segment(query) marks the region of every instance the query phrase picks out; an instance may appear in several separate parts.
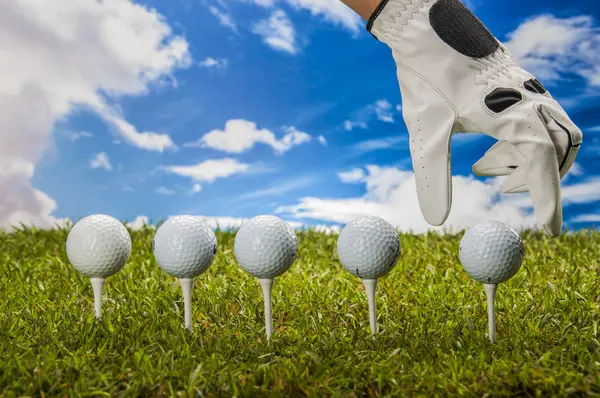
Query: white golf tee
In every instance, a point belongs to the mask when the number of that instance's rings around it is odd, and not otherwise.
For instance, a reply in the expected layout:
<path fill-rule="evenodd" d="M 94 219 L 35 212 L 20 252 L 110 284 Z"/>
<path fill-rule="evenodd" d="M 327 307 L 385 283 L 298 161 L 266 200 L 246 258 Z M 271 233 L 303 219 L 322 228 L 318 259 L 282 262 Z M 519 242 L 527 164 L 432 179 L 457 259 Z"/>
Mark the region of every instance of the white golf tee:
<path fill-rule="evenodd" d="M 95 315 L 97 319 L 102 319 L 102 303 L 103 289 L 105 282 L 105 278 L 98 278 L 92 277 L 90 279 L 92 286 L 94 296 L 95 310 Z"/>
<path fill-rule="evenodd" d="M 367 293 L 369 313 L 371 331 L 373 336 L 378 333 L 378 327 L 376 315 L 375 300 L 375 294 L 377 282 L 377 279 L 363 279 L 363 283 L 365 287 L 366 295 Z"/>
<path fill-rule="evenodd" d="M 264 299 L 265 319 L 265 325 L 267 340 L 271 340 L 270 339 L 272 332 L 272 293 L 273 279 L 259 279 L 263 292 Z"/>
<path fill-rule="evenodd" d="M 484 288 L 486 292 L 487 298 L 488 315 L 489 335 L 489 339 L 492 344 L 495 342 L 496 329 L 495 318 L 495 297 L 497 288 L 497 284 L 484 284 Z"/>
<path fill-rule="evenodd" d="M 184 310 L 185 328 L 192 332 L 192 314 L 191 307 L 192 293 L 194 282 L 194 278 L 180 278 L 179 280 L 182 290 L 184 302 Z"/>

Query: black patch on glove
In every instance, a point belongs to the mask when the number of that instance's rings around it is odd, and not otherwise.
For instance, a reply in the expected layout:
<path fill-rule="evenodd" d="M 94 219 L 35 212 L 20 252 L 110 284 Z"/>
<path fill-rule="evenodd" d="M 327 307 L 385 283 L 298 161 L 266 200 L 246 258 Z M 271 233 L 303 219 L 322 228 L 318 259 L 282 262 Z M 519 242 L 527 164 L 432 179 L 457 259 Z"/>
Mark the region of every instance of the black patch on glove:
<path fill-rule="evenodd" d="M 431 7 L 429 15 L 430 24 L 441 40 L 458 52 L 466 56 L 474 58 L 484 58 L 494 53 L 499 47 L 499 43 L 492 34 L 474 14 L 458 0 L 440 0 Z"/>
<path fill-rule="evenodd" d="M 543 85 L 536 79 L 532 79 L 525 82 L 524 81 L 524 86 L 528 91 L 541 94 L 545 94 L 547 91 Z"/>
<path fill-rule="evenodd" d="M 493 112 L 498 114 L 503 112 L 507 109 L 516 104 L 522 101 L 523 98 L 521 93 L 514 89 L 501 88 L 497 88 L 487 95 L 485 99 L 485 103 L 488 108 Z"/>

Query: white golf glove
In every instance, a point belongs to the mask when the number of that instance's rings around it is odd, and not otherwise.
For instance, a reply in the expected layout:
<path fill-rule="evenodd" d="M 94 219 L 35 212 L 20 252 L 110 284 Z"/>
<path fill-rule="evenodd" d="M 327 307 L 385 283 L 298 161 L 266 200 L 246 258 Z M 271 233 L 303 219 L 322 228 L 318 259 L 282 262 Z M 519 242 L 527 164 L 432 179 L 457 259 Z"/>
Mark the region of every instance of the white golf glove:
<path fill-rule="evenodd" d="M 383 0 L 370 18 L 367 28 L 376 38 L 390 46 L 397 65 L 397 74 L 402 97 L 404 119 L 410 134 L 410 148 L 421 210 L 427 222 L 433 225 L 442 225 L 450 213 L 452 194 L 450 140 L 453 133 L 485 133 L 499 141 L 473 166 L 473 173 L 482 176 L 509 175 L 501 188 L 503 193 L 530 192 L 537 220 L 551 236 L 558 236 L 562 228 L 562 211 L 560 181 L 572 165 L 582 141 L 582 134 L 561 107 L 532 75 L 520 67 L 510 53 L 459 0 Z"/>

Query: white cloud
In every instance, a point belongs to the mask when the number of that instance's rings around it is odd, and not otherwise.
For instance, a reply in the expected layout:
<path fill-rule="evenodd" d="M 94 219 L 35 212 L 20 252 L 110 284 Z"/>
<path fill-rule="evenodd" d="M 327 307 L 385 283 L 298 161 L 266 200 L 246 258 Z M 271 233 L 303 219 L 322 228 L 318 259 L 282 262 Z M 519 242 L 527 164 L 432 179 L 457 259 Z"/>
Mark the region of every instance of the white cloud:
<path fill-rule="evenodd" d="M 325 137 L 323 135 L 319 135 L 321 136 L 318 136 L 318 141 L 324 146 L 328 145 L 327 144 L 327 141 Z"/>
<path fill-rule="evenodd" d="M 569 222 L 574 223 L 600 223 L 600 214 L 581 214 L 583 215 L 576 216 L 570 219 Z"/>
<path fill-rule="evenodd" d="M 353 33 L 358 33 L 363 27 L 363 21 L 355 12 L 338 0 L 287 0 L 290 5 L 299 9 L 304 9 L 310 11 L 313 16 L 321 16 L 327 21 L 345 28 Z"/>
<path fill-rule="evenodd" d="M 198 64 L 202 67 L 208 68 L 223 69 L 227 66 L 228 62 L 226 59 L 216 59 L 211 57 L 207 57 L 202 61 Z"/>
<path fill-rule="evenodd" d="M 230 153 L 241 153 L 250 149 L 259 142 L 270 146 L 279 154 L 283 154 L 293 147 L 310 141 L 311 137 L 309 134 L 299 131 L 294 127 L 284 127 L 286 133 L 281 139 L 277 139 L 274 133 L 267 129 L 258 129 L 256 123 L 241 119 L 234 119 L 226 122 L 224 130 L 213 130 L 204 135 L 201 139 L 195 142 L 185 144 L 186 147 L 192 147 L 196 146 L 207 147 Z"/>
<path fill-rule="evenodd" d="M 98 114 L 107 122 L 111 124 L 121 138 L 126 142 L 140 149 L 151 151 L 155 151 L 162 152 L 167 149 L 176 149 L 175 145 L 167 134 L 159 134 L 152 132 L 140 132 L 131 124 L 119 116 L 115 110 L 103 104 L 99 104 L 94 107 Z M 116 140 L 112 143 L 121 144 L 120 140 Z"/>
<path fill-rule="evenodd" d="M 363 182 L 366 176 L 364 169 L 360 168 L 355 168 L 351 170 L 346 172 L 340 172 L 339 171 L 338 176 L 341 181 L 345 183 L 354 183 Z"/>
<path fill-rule="evenodd" d="M 344 129 L 347 131 L 351 131 L 356 128 L 358 128 L 367 129 L 368 127 L 366 123 L 364 122 L 354 122 L 349 120 L 345 120 L 347 121 L 344 121 Z"/>
<path fill-rule="evenodd" d="M 221 229 L 238 229 L 247 221 L 252 218 L 244 218 L 221 216 L 212 216 L 198 215 L 198 217 L 202 219 L 214 229 L 218 227 Z M 334 225 L 330 226 L 321 225 L 317 225 L 312 228 L 318 229 L 320 232 L 329 233 L 335 233 L 339 227 Z M 297 230 L 306 228 L 306 224 L 295 220 L 288 220 L 284 219 L 292 228 Z"/>
<path fill-rule="evenodd" d="M 503 221 L 516 228 L 536 226 L 535 217 L 529 209 L 509 204 L 499 197 L 498 185 L 493 182 L 483 182 L 470 178 L 458 176 L 453 177 L 454 192 L 453 209 L 444 227 L 432 227 L 424 220 L 418 203 L 413 173 L 392 167 L 382 167 L 370 165 L 361 173 L 358 169 L 346 174 L 341 174 L 340 178 L 346 182 L 362 181 L 365 185 L 366 191 L 365 196 L 339 199 L 307 197 L 301 199 L 297 205 L 278 208 L 276 212 L 300 219 L 311 219 L 345 224 L 362 215 L 373 215 L 383 218 L 401 230 L 422 233 L 430 230 L 447 231 L 458 230 L 471 226 L 477 222 L 488 219 Z"/>
<path fill-rule="evenodd" d="M 8 165 L 0 163 L 0 191 L 2 195 L 0 203 L 0 229 L 11 231 L 15 226 L 19 227 L 21 223 L 28 226 L 34 225 L 40 228 L 52 228 L 56 226 L 65 226 L 70 221 L 66 218 L 56 218 L 51 215 L 57 208 L 56 202 L 46 194 L 39 190 L 32 187 L 30 182 L 33 175 L 33 166 L 29 163 L 15 163 Z"/>
<path fill-rule="evenodd" d="M 32 187 L 30 182 L 35 170 L 35 166 L 53 145 L 52 134 L 56 120 L 65 119 L 78 107 L 90 109 L 111 124 L 122 138 L 133 145 L 150 150 L 164 149 L 170 140 L 168 136 L 140 134 L 118 114 L 112 101 L 123 96 L 146 94 L 152 85 L 162 83 L 169 79 L 176 68 L 185 67 L 189 64 L 188 44 L 182 37 L 174 36 L 170 28 L 159 14 L 147 7 L 124 0 L 66 2 L 22 1 L 0 1 L 0 59 L 11 61 L 0 63 L 0 168 L 0 185 L 3 194 L 0 198 L 0 226 L 22 221 L 40 226 L 52 224 L 56 220 L 50 215 L 57 205 L 52 199 Z"/>
<path fill-rule="evenodd" d="M 91 138 L 95 136 L 90 132 L 86 131 L 80 131 L 76 132 L 68 131 L 70 132 L 66 132 L 66 137 L 67 135 L 68 139 L 74 142 L 82 138 Z"/>
<path fill-rule="evenodd" d="M 282 153 L 287 151 L 293 147 L 301 144 L 311 142 L 311 136 L 305 132 L 299 131 L 296 127 L 290 126 L 284 127 L 285 134 L 279 142 L 279 144 L 274 148 L 278 153 Z"/>
<path fill-rule="evenodd" d="M 247 221 L 251 218 L 244 218 L 221 216 L 212 216 L 197 215 L 214 229 L 218 228 L 223 229 L 238 229 Z M 293 228 L 300 228 L 305 225 L 297 221 L 290 221 L 284 220 Z"/>
<path fill-rule="evenodd" d="M 349 120 L 344 121 L 344 130 L 350 131 L 356 128 L 360 128 L 364 129 L 368 128 L 368 123 L 374 119 L 387 123 L 395 123 L 394 114 L 394 108 L 388 100 L 384 99 L 380 99 L 354 112 Z M 400 111 L 396 107 L 396 112 Z"/>
<path fill-rule="evenodd" d="M 90 160 L 90 167 L 94 169 L 101 168 L 107 171 L 112 171 L 113 169 L 111 162 L 106 153 L 102 152 L 93 156 Z"/>
<path fill-rule="evenodd" d="M 298 47 L 295 28 L 284 11 L 278 9 L 273 11 L 271 15 L 268 19 L 264 19 L 258 22 L 254 25 L 253 32 L 263 37 L 263 40 L 267 45 L 275 50 L 286 52 L 290 54 L 296 54 L 298 51 Z"/>
<path fill-rule="evenodd" d="M 600 201 L 600 177 L 594 177 L 585 181 L 570 185 L 563 186 L 561 190 L 561 195 L 563 207 L 575 204 L 594 203 L 592 202 Z M 524 208 L 532 208 L 532 201 L 529 195 L 525 193 L 521 194 L 513 194 L 506 197 L 505 201 L 511 205 L 515 205 Z"/>
<path fill-rule="evenodd" d="M 577 16 L 566 18 L 559 18 L 549 14 L 544 14 L 529 19 L 524 22 L 514 31 L 507 35 L 509 40 L 505 43 L 524 68 L 534 74 L 542 81 L 551 83 L 574 75 L 578 75 L 587 81 L 590 86 L 600 87 L 600 33 L 600 29 L 591 16 Z"/>
<path fill-rule="evenodd" d="M 386 99 L 376 101 L 375 106 L 375 112 L 377 116 L 378 120 L 388 123 L 394 123 L 394 120 L 392 110 L 392 104 L 387 101 Z"/>
<path fill-rule="evenodd" d="M 309 11 L 312 16 L 321 16 L 325 21 L 344 28 L 355 34 L 359 33 L 364 27 L 364 22 L 355 12 L 338 0 L 285 0 L 288 4 L 298 11 L 303 10 Z M 272 7 L 279 1 L 273 0 L 244 0 L 242 1 L 250 2 L 262 7 Z"/>
<path fill-rule="evenodd" d="M 161 186 L 156 189 L 156 191 L 157 193 L 163 195 L 170 196 L 175 195 L 176 191 L 172 189 L 162 186 Z"/>
<path fill-rule="evenodd" d="M 201 185 L 199 184 L 194 184 L 192 188 L 192 192 L 195 193 L 197 193 L 201 191 Z"/>
<path fill-rule="evenodd" d="M 230 158 L 223 158 L 225 159 L 213 160 L 208 160 L 195 165 L 187 166 L 183 165 L 177 166 L 167 166 L 163 168 L 165 171 L 182 176 L 191 178 L 191 180 L 208 182 L 210 183 L 220 178 L 225 178 L 234 175 L 248 172 L 250 169 L 250 165 L 238 162 L 237 160 Z"/>
<path fill-rule="evenodd" d="M 221 229 L 236 229 L 240 227 L 244 222 L 248 220 L 247 218 L 226 217 L 204 216 L 198 216 L 201 218 L 207 223 L 214 229 L 220 228 Z"/>
<path fill-rule="evenodd" d="M 594 177 L 583 182 L 567 186 L 562 188 L 562 197 L 563 205 L 578 204 L 591 203 L 596 201 L 600 201 L 600 177 Z"/>
<path fill-rule="evenodd" d="M 394 137 L 388 137 L 361 141 L 353 145 L 356 150 L 360 152 L 370 152 L 384 149 L 388 149 L 397 147 L 399 143 L 407 141 L 407 136 L 396 136 Z"/>
<path fill-rule="evenodd" d="M 576 162 L 575 161 L 563 179 L 563 182 L 568 180 L 570 176 L 575 176 L 579 177 L 584 175 L 584 170 L 580 163 Z"/>
<path fill-rule="evenodd" d="M 315 230 L 317 232 L 323 233 L 327 235 L 335 234 L 339 234 L 341 232 L 342 228 L 341 226 L 337 225 L 333 224 L 335 225 L 315 225 L 310 227 Z"/>
<path fill-rule="evenodd" d="M 349 198 L 326 198 L 302 197 L 297 205 L 283 206 L 277 209 L 276 213 L 299 219 L 310 219 L 344 224 L 362 215 L 373 215 L 383 218 L 404 232 L 422 233 L 431 230 L 456 232 L 485 220 L 496 220 L 505 222 L 515 228 L 538 228 L 528 194 L 502 195 L 499 189 L 503 179 L 497 178 L 481 181 L 471 177 L 453 176 L 453 203 L 451 212 L 444 226 L 440 227 L 433 227 L 426 223 L 421 213 L 417 198 L 414 173 L 393 167 L 383 167 L 371 165 L 366 167 L 362 176 L 359 168 L 338 176 L 344 182 L 364 182 L 366 190 L 365 196 Z M 585 182 L 564 187 L 562 191 L 563 206 L 600 201 L 600 177 Z"/>
<path fill-rule="evenodd" d="M 244 194 L 237 196 L 235 200 L 246 200 L 259 198 L 263 197 L 274 196 L 280 196 L 286 193 L 300 189 L 308 186 L 315 180 L 310 177 L 300 177 L 285 182 L 281 184 L 273 184 L 270 187 L 254 191 Z"/>
<path fill-rule="evenodd" d="M 210 13 L 214 15 L 218 20 L 221 25 L 232 30 L 233 32 L 237 33 L 237 27 L 233 19 L 230 14 L 225 11 L 219 10 L 217 7 L 211 6 L 209 8 Z"/>
<path fill-rule="evenodd" d="M 155 227 L 149 222 L 149 218 L 147 216 L 141 215 L 135 218 L 132 222 L 128 222 L 127 225 L 130 228 L 134 230 L 138 230 L 143 228 L 145 226 Z"/>

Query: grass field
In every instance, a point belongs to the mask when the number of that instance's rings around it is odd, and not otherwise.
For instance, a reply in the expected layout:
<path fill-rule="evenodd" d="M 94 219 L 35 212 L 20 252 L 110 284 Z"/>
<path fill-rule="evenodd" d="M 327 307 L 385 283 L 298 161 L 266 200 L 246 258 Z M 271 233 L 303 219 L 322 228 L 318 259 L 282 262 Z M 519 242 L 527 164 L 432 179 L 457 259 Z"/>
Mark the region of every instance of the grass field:
<path fill-rule="evenodd" d="M 88 280 L 75 272 L 67 261 L 64 244 L 69 230 L 42 231 L 29 229 L 0 234 L 0 397 L 30 396 L 345 396 L 600 396 L 600 349 L 598 328 L 600 319 L 600 232 L 580 232 L 552 239 L 538 233 L 522 232 L 526 253 L 523 267 L 515 277 L 499 287 L 497 298 L 497 344 L 491 345 L 487 339 L 487 318 L 484 289 L 465 274 L 458 261 L 458 246 L 462 235 L 401 235 L 402 255 L 396 268 L 378 284 L 377 301 L 380 333 L 375 341 L 370 336 L 367 302 L 360 280 L 345 272 L 338 262 L 335 247 L 337 237 L 309 231 L 299 233 L 299 255 L 291 271 L 276 280 L 273 293 L 274 334 L 270 344 L 265 343 L 262 295 L 258 281 L 245 274 L 236 264 L 233 249 L 234 233 L 217 232 L 219 250 L 213 266 L 197 279 L 193 300 L 194 333 L 183 329 L 183 304 L 178 281 L 159 270 L 151 253 L 152 228 L 132 231 L 133 253 L 123 271 L 107 279 L 102 322 L 94 319 L 92 290 Z"/>

